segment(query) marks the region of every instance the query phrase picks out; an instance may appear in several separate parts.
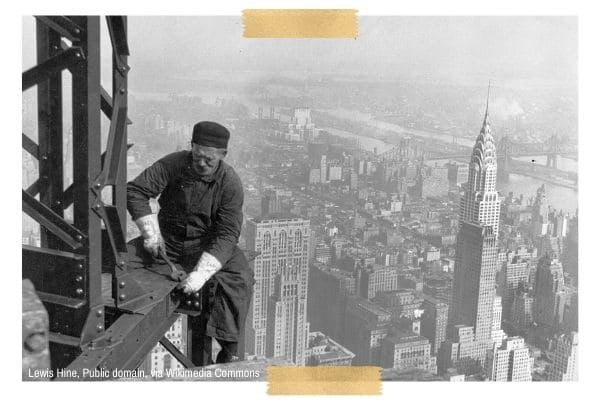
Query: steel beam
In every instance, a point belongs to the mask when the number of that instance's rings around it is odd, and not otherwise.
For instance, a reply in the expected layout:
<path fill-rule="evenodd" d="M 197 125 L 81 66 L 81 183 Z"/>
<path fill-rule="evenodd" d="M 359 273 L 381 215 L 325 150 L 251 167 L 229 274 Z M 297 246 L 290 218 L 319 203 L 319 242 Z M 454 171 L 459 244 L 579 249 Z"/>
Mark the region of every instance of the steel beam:
<path fill-rule="evenodd" d="M 81 49 L 77 47 L 73 47 L 58 53 L 53 57 L 38 65 L 22 73 L 22 90 L 24 91 L 42 82 L 55 74 L 60 72 L 65 69 L 73 67 L 81 61 L 84 55 Z"/>
<path fill-rule="evenodd" d="M 78 249 L 82 248 L 82 244 L 86 238 L 83 232 L 72 226 L 47 206 L 39 202 L 32 196 L 23 190 L 22 193 L 22 201 L 23 211 L 28 215 L 66 243 L 73 249 Z"/>
<path fill-rule="evenodd" d="M 167 338 L 164 335 L 159 341 L 162 346 L 186 368 L 194 368 L 195 366 L 184 354 L 180 352 L 178 348 Z"/>
<path fill-rule="evenodd" d="M 98 16 L 72 16 L 72 22 L 81 27 L 82 31 L 79 44 L 85 55 L 85 62 L 77 63 L 71 70 L 72 78 L 73 174 L 73 206 L 74 226 L 85 234 L 86 239 L 82 253 L 88 260 L 85 276 L 87 298 L 90 311 L 103 306 L 101 291 L 101 221 L 92 210 L 96 197 L 92 191 L 93 179 L 100 173 L 101 138 L 100 117 L 100 21 Z M 101 335 L 105 327 L 88 321 L 81 336 L 92 337 Z"/>
<path fill-rule="evenodd" d="M 39 148 L 37 144 L 31 139 L 26 135 L 22 132 L 22 146 L 24 150 L 25 150 L 36 159 L 38 159 L 39 155 Z"/>
<path fill-rule="evenodd" d="M 54 59 L 64 54 L 72 53 L 73 49 L 63 52 L 59 49 L 60 43 L 60 35 L 50 29 L 41 22 L 36 21 L 37 50 L 37 63 L 40 68 L 49 69 L 48 74 L 44 80 L 38 82 L 37 90 L 38 112 L 38 142 L 39 176 L 44 185 L 43 190 L 40 190 L 40 201 L 61 217 L 63 216 L 62 200 L 63 188 L 63 143 L 62 110 L 62 79 L 60 71 L 52 71 L 52 67 L 43 67 L 48 63 L 52 63 Z M 58 249 L 62 247 L 62 242 L 44 228 L 41 228 L 41 246 Z"/>
<path fill-rule="evenodd" d="M 70 19 L 66 17 L 62 16 L 36 16 L 35 18 L 39 21 L 43 22 L 46 26 L 50 28 L 57 33 L 66 38 L 72 42 L 78 41 L 81 34 L 82 29 L 78 26 Z"/>

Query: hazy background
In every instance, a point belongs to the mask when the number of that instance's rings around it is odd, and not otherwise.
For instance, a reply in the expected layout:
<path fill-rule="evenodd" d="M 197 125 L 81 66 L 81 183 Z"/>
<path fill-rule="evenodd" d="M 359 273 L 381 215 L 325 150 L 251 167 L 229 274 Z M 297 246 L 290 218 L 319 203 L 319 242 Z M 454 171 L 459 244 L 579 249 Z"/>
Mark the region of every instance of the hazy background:
<path fill-rule="evenodd" d="M 154 80 L 170 76 L 198 77 L 203 72 L 269 72 L 342 74 L 361 74 L 367 77 L 388 79 L 424 77 L 461 82 L 481 77 L 535 83 L 552 84 L 577 83 L 577 17 L 359 17 L 359 39 L 243 39 L 242 34 L 242 20 L 240 16 L 222 17 L 187 17 L 129 17 L 129 42 L 132 53 L 130 63 L 135 72 L 131 77 L 132 89 L 136 91 L 146 78 Z M 23 23 L 24 66 L 33 64 L 33 51 L 34 18 L 25 16 Z"/>

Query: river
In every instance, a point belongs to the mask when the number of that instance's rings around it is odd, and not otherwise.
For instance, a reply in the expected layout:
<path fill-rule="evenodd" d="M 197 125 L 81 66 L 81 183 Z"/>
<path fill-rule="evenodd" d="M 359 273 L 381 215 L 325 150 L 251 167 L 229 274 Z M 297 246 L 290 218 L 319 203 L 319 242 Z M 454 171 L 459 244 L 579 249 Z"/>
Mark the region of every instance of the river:
<path fill-rule="evenodd" d="M 533 178 L 515 174 L 510 174 L 508 182 L 502 183 L 498 183 L 498 189 L 502 195 L 507 196 L 509 192 L 513 192 L 514 196 L 518 197 L 522 194 L 526 198 L 535 196 L 537 189 L 543 184 L 545 184 L 548 201 L 553 208 L 562 209 L 566 212 L 574 214 L 578 206 L 578 194 L 576 190 L 571 189 L 556 185 Z M 393 147 L 393 145 L 375 138 L 361 136 L 350 132 L 328 127 L 323 127 L 323 129 L 337 136 L 358 138 L 363 148 L 371 150 L 376 149 L 379 154 Z M 559 156 L 557 161 L 559 169 L 575 172 L 577 171 L 577 161 Z M 353 116 L 353 120 L 358 121 L 367 122 L 364 114 L 358 113 L 358 116 Z M 545 165 L 546 159 L 545 155 L 540 157 L 534 157 L 538 163 Z M 516 159 L 530 161 L 533 157 L 518 157 Z M 437 165 L 442 165 L 449 160 L 436 160 Z M 401 131 L 410 136 L 409 130 L 398 129 L 396 131 Z M 347 113 L 338 113 L 337 117 L 350 115 Z M 382 123 L 389 128 L 390 123 Z"/>

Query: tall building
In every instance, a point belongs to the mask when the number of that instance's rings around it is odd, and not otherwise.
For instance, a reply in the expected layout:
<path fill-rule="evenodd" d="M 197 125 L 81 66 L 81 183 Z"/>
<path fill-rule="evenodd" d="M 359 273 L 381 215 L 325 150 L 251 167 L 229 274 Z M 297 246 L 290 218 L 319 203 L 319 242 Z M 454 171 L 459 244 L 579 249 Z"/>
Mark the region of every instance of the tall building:
<path fill-rule="evenodd" d="M 260 253 L 252 263 L 255 276 L 254 292 L 247 320 L 245 344 L 248 354 L 263 357 L 273 354 L 280 354 L 296 364 L 303 365 L 305 359 L 308 331 L 307 312 L 308 261 L 310 230 L 310 221 L 292 216 L 270 216 L 251 219 L 247 221 L 245 237 L 247 247 Z"/>
<path fill-rule="evenodd" d="M 344 336 L 341 343 L 357 356 L 353 361 L 353 365 L 380 365 L 381 357 L 381 347 L 383 339 L 388 335 L 390 329 L 391 313 L 383 307 L 364 299 L 356 298 L 350 298 L 347 303 L 344 329 Z"/>
<path fill-rule="evenodd" d="M 461 198 L 460 223 L 471 223 L 483 226 L 492 226 L 494 235 L 497 237 L 498 233 L 500 209 L 500 198 L 496 188 L 497 163 L 496 150 L 488 119 L 488 108 L 487 104 L 482 128 L 474 146 L 469 166 L 469 173 L 464 196 Z M 488 92 L 488 103 L 489 101 L 489 90 Z"/>
<path fill-rule="evenodd" d="M 504 340 L 501 347 L 490 350 L 488 354 L 488 360 L 487 377 L 489 381 L 514 382 L 528 382 L 532 381 L 532 375 L 533 359 L 529 354 L 529 350 L 526 346 L 523 337 L 510 337 Z"/>
<path fill-rule="evenodd" d="M 558 317 L 562 315 L 564 308 L 563 296 L 561 296 L 561 292 L 564 286 L 564 277 L 562 265 L 557 259 L 553 259 L 545 255 L 539 260 L 536 274 L 534 292 L 534 321 L 539 325 L 549 328 L 558 328 L 560 322 Z"/>
<path fill-rule="evenodd" d="M 349 297 L 355 294 L 356 289 L 355 285 L 356 281 L 350 272 L 315 263 L 311 267 L 309 275 L 308 296 L 308 319 L 311 324 L 311 329 L 322 332 L 337 341 L 342 341 L 344 332 L 346 304 Z"/>
<path fill-rule="evenodd" d="M 456 261 L 453 284 L 453 291 L 452 302 L 450 306 L 450 325 L 461 324 L 474 327 L 474 340 L 489 340 L 491 336 L 493 317 L 493 307 L 495 295 L 495 271 L 497 255 L 496 237 L 491 226 L 482 226 L 469 223 L 464 223 L 459 232 L 456 254 Z"/>
<path fill-rule="evenodd" d="M 560 335 L 556 344 L 556 348 L 553 361 L 551 365 L 548 377 L 550 381 L 578 381 L 578 332 L 570 332 L 572 333 Z"/>
<path fill-rule="evenodd" d="M 549 208 L 546 194 L 545 185 L 542 185 L 537 191 L 535 200 L 532 209 L 532 227 L 534 236 L 540 236 L 548 234 L 549 212 Z"/>
<path fill-rule="evenodd" d="M 488 98 L 482 127 L 473 149 L 469 167 L 469 174 L 461 204 L 459 220 L 460 229 L 457 238 L 452 300 L 450 304 L 449 319 L 450 337 L 457 337 L 455 326 L 472 327 L 472 344 L 467 345 L 465 336 L 460 336 L 463 356 L 483 366 L 485 362 L 486 353 L 492 344 L 491 340 L 495 291 L 495 276 L 498 257 L 497 243 L 500 207 L 500 199 L 496 187 L 497 162 L 496 157 L 496 150 L 488 119 L 489 91 L 488 86 Z M 469 369 L 473 366 L 473 362 L 469 361 Z M 451 364 L 445 359 L 444 365 Z M 456 364 L 456 355 L 452 361 Z"/>
<path fill-rule="evenodd" d="M 513 303 L 519 289 L 523 289 L 527 286 L 529 279 L 529 263 L 524 259 L 516 255 L 514 255 L 506 258 L 508 259 L 502 263 L 499 283 L 500 289 L 499 291 L 502 297 L 502 306 L 509 319 Z"/>
<path fill-rule="evenodd" d="M 421 333 L 424 337 L 428 338 L 431 343 L 431 354 L 436 355 L 442 343 L 446 338 L 447 325 L 448 319 L 448 304 L 441 300 L 428 295 L 424 295 L 423 308 L 424 306 L 424 312 L 421 318 Z"/>
<path fill-rule="evenodd" d="M 492 330 L 491 333 L 492 342 L 498 347 L 502 345 L 502 343 L 506 336 L 505 332 L 502 330 L 501 326 L 503 310 L 502 303 L 502 298 L 499 296 L 495 296 L 493 306 Z"/>

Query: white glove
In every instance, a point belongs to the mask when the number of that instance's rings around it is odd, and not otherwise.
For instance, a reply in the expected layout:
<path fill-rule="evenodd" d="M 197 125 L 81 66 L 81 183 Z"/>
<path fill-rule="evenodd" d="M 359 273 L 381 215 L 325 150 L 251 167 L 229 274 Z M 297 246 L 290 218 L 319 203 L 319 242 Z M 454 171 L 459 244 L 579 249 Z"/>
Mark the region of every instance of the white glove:
<path fill-rule="evenodd" d="M 188 294 L 199 291 L 211 277 L 222 268 L 222 265 L 217 258 L 204 251 L 196 266 L 193 272 L 192 271 L 181 284 L 184 293 Z"/>
<path fill-rule="evenodd" d="M 139 229 L 144 239 L 144 248 L 155 257 L 159 257 L 159 250 L 165 251 L 164 242 L 160 230 L 156 214 L 151 214 L 138 218 L 135 222 Z"/>

